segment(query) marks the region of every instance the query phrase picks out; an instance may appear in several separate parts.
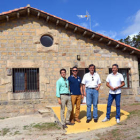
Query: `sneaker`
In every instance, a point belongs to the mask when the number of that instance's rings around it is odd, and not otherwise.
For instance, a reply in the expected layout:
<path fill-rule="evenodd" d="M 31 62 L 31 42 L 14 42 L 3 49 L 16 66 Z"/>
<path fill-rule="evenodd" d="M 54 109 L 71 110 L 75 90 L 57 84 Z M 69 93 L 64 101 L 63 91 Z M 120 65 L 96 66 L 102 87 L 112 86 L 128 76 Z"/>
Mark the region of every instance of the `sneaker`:
<path fill-rule="evenodd" d="M 71 123 L 74 124 L 75 124 L 75 122 L 72 118 Z"/>
<path fill-rule="evenodd" d="M 101 121 L 104 122 L 109 121 L 109 120 L 106 116 L 104 120 Z"/>
<path fill-rule="evenodd" d="M 94 118 L 94 122 L 97 123 L 98 121 L 97 117 L 95 120 Z"/>
<path fill-rule="evenodd" d="M 116 122 L 119 123 L 120 123 L 120 119 L 117 119 Z"/>
<path fill-rule="evenodd" d="M 88 123 L 92 120 L 90 119 L 91 120 L 86 120 L 86 123 Z"/>
<path fill-rule="evenodd" d="M 66 125 L 75 125 L 73 123 L 69 122 L 70 123 L 66 123 Z"/>
<path fill-rule="evenodd" d="M 62 125 L 63 129 L 68 128 L 66 125 Z"/>

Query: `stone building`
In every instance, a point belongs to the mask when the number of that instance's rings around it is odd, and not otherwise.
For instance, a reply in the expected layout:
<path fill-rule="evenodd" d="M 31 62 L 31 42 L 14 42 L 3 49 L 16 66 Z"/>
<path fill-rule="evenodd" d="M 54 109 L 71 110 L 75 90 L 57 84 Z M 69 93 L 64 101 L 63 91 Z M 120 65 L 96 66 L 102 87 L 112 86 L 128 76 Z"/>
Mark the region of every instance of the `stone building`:
<path fill-rule="evenodd" d="M 39 10 L 29 6 L 25 7 L 6 12 L 0 13 L 0 84 L 0 96 L 1 110 L 4 105 L 12 105 L 13 109 L 15 106 L 13 105 L 26 105 L 26 103 L 30 104 L 27 108 L 29 109 L 31 104 L 32 106 L 40 104 L 51 105 L 56 104 L 55 90 L 56 80 L 60 77 L 59 70 L 62 68 L 66 68 L 68 77 L 70 75 L 70 71 L 73 66 L 77 65 L 79 69 L 79 74 L 82 78 L 83 74 L 88 71 L 88 65 L 92 63 L 96 65 L 96 70 L 100 75 L 102 83 L 100 91 L 99 100 L 100 103 L 105 103 L 108 95 L 108 89 L 106 86 L 106 78 L 111 70 L 112 64 L 117 63 L 120 69 L 119 70 L 124 76 L 126 85 L 123 89 L 122 93 L 122 97 L 123 103 L 127 103 L 131 101 L 140 100 L 138 63 L 140 62 L 140 50 L 110 38 L 98 33 L 92 31 L 85 28 L 62 19 L 40 10 Z"/>

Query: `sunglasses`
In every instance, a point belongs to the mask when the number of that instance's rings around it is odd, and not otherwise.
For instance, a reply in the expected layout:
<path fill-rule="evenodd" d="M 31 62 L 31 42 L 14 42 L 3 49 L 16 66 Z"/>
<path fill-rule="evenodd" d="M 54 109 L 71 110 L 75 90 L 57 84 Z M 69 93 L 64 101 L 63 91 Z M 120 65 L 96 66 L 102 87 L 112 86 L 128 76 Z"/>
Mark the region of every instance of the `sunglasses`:
<path fill-rule="evenodd" d="M 94 81 L 94 78 L 92 76 L 92 81 Z"/>
<path fill-rule="evenodd" d="M 66 78 L 65 80 L 65 84 L 66 88 L 67 88 Z"/>
<path fill-rule="evenodd" d="M 79 70 L 72 70 L 73 72 L 77 72 Z"/>

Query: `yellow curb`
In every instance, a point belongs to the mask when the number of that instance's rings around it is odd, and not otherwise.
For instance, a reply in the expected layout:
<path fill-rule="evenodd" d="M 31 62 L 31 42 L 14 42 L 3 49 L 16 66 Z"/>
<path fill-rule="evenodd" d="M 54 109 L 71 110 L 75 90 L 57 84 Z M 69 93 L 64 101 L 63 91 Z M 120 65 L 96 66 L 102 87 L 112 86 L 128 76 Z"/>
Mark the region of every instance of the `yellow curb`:
<path fill-rule="evenodd" d="M 80 116 L 79 118 L 81 119 L 81 123 L 79 123 L 75 122 L 75 125 L 71 126 L 69 125 L 67 129 L 65 130 L 67 131 L 66 134 L 77 133 L 89 131 L 98 129 L 112 126 L 116 124 L 116 118 L 115 120 L 116 112 L 116 107 L 112 106 L 111 109 L 111 117 L 110 121 L 104 122 L 101 121 L 105 118 L 106 114 L 106 109 L 107 105 L 105 104 L 99 104 L 98 107 L 98 117 L 99 115 L 98 121 L 96 124 L 92 118 L 92 121 L 90 123 L 86 123 L 86 114 L 87 106 L 85 105 L 81 105 L 80 112 Z M 60 106 L 56 107 L 52 107 L 53 110 L 56 115 L 61 122 L 60 115 Z M 123 110 L 121 110 L 121 117 L 120 121 L 122 121 L 126 119 L 127 119 L 127 118 L 129 114 L 129 113 Z M 93 106 L 91 110 L 93 111 Z M 65 110 L 65 114 L 66 116 L 66 112 Z"/>

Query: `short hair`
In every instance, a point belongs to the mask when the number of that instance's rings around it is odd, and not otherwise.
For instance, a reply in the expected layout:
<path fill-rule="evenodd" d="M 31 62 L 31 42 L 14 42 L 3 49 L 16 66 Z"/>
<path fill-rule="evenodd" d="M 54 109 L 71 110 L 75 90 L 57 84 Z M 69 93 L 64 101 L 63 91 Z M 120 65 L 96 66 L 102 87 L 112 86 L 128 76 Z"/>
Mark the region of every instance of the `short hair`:
<path fill-rule="evenodd" d="M 112 67 L 115 66 L 118 68 L 119 68 L 118 64 L 113 64 Z"/>
<path fill-rule="evenodd" d="M 78 69 L 77 66 L 73 66 L 75 67 L 72 67 L 72 71 L 74 68 Z"/>
<path fill-rule="evenodd" d="M 93 66 L 94 66 L 94 72 L 96 72 L 96 66 L 94 64 L 91 64 L 90 63 L 89 68 Z"/>
<path fill-rule="evenodd" d="M 61 71 L 65 71 L 66 74 L 66 69 L 62 68 L 60 71 L 60 75 L 61 73 Z"/>

